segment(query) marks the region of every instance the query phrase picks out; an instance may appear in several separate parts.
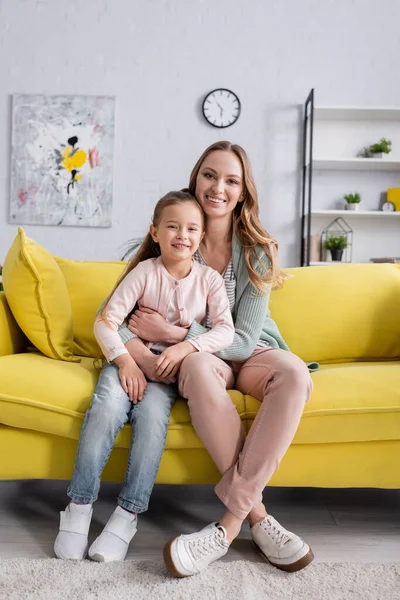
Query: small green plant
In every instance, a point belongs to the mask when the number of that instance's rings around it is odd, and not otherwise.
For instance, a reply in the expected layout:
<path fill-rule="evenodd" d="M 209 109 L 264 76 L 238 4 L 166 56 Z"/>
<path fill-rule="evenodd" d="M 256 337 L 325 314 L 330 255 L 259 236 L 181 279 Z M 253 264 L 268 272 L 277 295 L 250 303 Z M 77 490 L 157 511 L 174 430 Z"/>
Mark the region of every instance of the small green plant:
<path fill-rule="evenodd" d="M 348 204 L 357 204 L 361 202 L 361 198 L 359 193 L 354 193 L 356 194 L 349 194 L 344 196 L 344 198 Z"/>
<path fill-rule="evenodd" d="M 381 153 L 388 154 L 391 152 L 391 147 L 392 143 L 391 141 L 381 137 L 380 141 L 374 144 L 370 145 L 367 149 L 368 153 L 371 154 L 377 154 Z"/>
<path fill-rule="evenodd" d="M 324 244 L 324 248 L 327 250 L 343 250 L 348 247 L 347 237 L 345 236 L 330 236 L 325 240 Z"/>

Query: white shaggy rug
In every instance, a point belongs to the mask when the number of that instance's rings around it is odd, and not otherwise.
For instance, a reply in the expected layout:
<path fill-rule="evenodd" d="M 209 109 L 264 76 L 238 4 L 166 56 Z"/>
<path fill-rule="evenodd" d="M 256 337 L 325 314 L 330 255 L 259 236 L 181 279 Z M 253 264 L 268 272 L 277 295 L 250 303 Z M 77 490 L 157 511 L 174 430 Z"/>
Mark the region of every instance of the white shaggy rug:
<path fill-rule="evenodd" d="M 161 562 L 140 562 L 126 561 L 122 563 L 99 564 L 88 561 L 80 562 L 67 562 L 55 559 L 2 559 L 0 563 L 0 600 L 162 600 L 166 599 L 177 600 L 351 600 L 395 600 L 400 597 L 400 563 L 380 564 L 314 563 L 296 574 L 287 574 L 265 563 L 241 561 L 216 563 L 198 576 L 184 579 L 175 579 L 168 576 Z"/>

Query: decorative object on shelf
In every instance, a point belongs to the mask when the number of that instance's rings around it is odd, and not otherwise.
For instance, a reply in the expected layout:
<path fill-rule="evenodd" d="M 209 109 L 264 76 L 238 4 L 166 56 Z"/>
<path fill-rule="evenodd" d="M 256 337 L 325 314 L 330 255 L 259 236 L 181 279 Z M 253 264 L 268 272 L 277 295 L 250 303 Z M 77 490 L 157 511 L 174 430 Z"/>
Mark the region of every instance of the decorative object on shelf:
<path fill-rule="evenodd" d="M 12 122 L 12 143 L 10 212 L 9 219 L 11 224 L 32 224 L 65 226 L 110 227 L 113 187 L 114 110 L 116 100 L 112 97 L 100 96 L 67 96 L 21 95 L 13 95 Z"/>
<path fill-rule="evenodd" d="M 386 155 L 390 153 L 392 149 L 391 148 L 392 142 L 385 138 L 381 138 L 380 141 L 373 144 L 367 147 L 362 151 L 361 156 L 368 158 L 382 158 Z"/>
<path fill-rule="evenodd" d="M 348 194 L 344 196 L 345 202 L 346 200 L 345 209 L 347 210 L 351 210 L 353 211 L 358 210 L 360 202 L 361 202 L 361 197 L 359 193 L 354 193 L 356 194 Z"/>
<path fill-rule="evenodd" d="M 203 115 L 207 122 L 213 126 L 219 128 L 225 128 L 234 124 L 240 116 L 241 108 L 240 100 L 235 93 L 227 89 L 219 88 L 208 93 L 203 102 L 202 109 Z"/>
<path fill-rule="evenodd" d="M 381 209 L 384 212 L 395 212 L 396 209 L 394 203 L 392 202 L 387 201 L 382 204 Z"/>
<path fill-rule="evenodd" d="M 311 235 L 310 238 L 310 260 L 313 262 L 317 262 L 321 260 L 321 235 Z"/>
<path fill-rule="evenodd" d="M 341 261 L 344 249 L 347 248 L 347 239 L 345 235 L 341 236 L 336 236 L 338 237 L 332 236 L 328 237 L 324 243 L 324 248 L 330 251 L 331 255 L 332 261 Z"/>
<path fill-rule="evenodd" d="M 311 235 L 310 238 L 310 262 L 320 262 L 321 260 L 321 236 L 322 235 L 319 234 L 315 235 Z M 307 249 L 307 240 L 305 240 L 305 246 Z"/>
<path fill-rule="evenodd" d="M 398 188 L 389 188 L 387 194 L 387 202 L 391 202 L 395 207 L 395 212 L 400 212 L 400 187 L 396 187 Z"/>
<path fill-rule="evenodd" d="M 343 218 L 339 217 L 330 223 L 323 231 L 321 237 L 322 247 L 330 252 L 332 261 L 340 261 L 344 258 L 344 262 L 351 262 L 353 234 L 353 231 Z M 327 259 L 324 256 L 322 260 Z"/>
<path fill-rule="evenodd" d="M 390 263 L 395 264 L 400 263 L 400 257 L 385 257 L 381 258 L 371 258 L 370 261 L 374 263 Z"/>

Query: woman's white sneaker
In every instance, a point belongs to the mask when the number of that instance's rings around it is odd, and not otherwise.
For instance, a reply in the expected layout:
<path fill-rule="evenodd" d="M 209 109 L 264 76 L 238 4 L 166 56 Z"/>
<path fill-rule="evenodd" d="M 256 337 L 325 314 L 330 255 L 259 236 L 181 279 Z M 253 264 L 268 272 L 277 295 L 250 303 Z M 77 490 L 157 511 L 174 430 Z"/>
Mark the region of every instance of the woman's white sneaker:
<path fill-rule="evenodd" d="M 117 506 L 101 533 L 92 544 L 89 549 L 89 556 L 93 561 L 103 562 L 124 561 L 131 541 L 137 530 L 137 515 L 124 510 L 121 506 Z"/>
<path fill-rule="evenodd" d="M 187 577 L 197 574 L 212 563 L 225 555 L 229 548 L 229 542 L 227 538 L 227 533 L 224 527 L 216 523 L 212 523 L 200 531 L 192 534 L 181 535 L 169 542 L 164 547 L 164 562 L 170 574 L 175 577 Z"/>
<path fill-rule="evenodd" d="M 58 558 L 66 560 L 82 560 L 86 557 L 88 546 L 88 533 L 93 512 L 92 504 L 78 504 L 71 502 L 64 511 L 60 511 L 60 528 L 54 546 L 54 553 Z"/>
<path fill-rule="evenodd" d="M 272 565 L 282 570 L 290 572 L 294 572 L 302 569 L 313 561 L 314 555 L 310 547 L 298 536 L 282 527 L 271 515 L 267 515 L 264 519 L 254 525 L 251 529 L 252 538 L 257 548 L 263 557 L 269 561 Z"/>

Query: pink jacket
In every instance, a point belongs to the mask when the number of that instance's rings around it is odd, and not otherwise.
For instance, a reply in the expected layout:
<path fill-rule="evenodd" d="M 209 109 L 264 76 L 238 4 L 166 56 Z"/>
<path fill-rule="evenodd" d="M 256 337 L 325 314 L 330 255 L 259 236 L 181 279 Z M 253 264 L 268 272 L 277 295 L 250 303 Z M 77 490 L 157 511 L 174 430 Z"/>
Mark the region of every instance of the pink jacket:
<path fill-rule="evenodd" d="M 208 307 L 212 329 L 188 340 L 199 351 L 214 353 L 230 346 L 234 337 L 234 328 L 227 295 L 223 279 L 219 273 L 209 267 L 192 260 L 192 270 L 186 278 L 176 281 L 164 267 L 161 256 L 141 262 L 125 277 L 111 297 L 107 306 L 106 315 L 109 326 L 99 313 L 95 320 L 94 333 L 106 359 L 110 362 L 118 356 L 128 352 L 117 331 L 120 326 L 136 305 L 153 309 L 166 318 L 168 313 L 168 308 L 175 293 L 181 315 L 180 326 L 189 328 L 194 320 L 202 324 L 205 320 L 207 306 Z"/>

